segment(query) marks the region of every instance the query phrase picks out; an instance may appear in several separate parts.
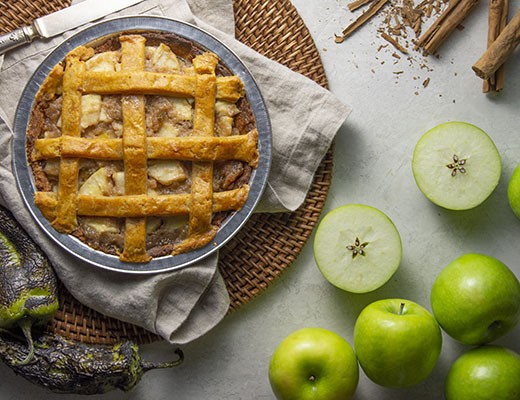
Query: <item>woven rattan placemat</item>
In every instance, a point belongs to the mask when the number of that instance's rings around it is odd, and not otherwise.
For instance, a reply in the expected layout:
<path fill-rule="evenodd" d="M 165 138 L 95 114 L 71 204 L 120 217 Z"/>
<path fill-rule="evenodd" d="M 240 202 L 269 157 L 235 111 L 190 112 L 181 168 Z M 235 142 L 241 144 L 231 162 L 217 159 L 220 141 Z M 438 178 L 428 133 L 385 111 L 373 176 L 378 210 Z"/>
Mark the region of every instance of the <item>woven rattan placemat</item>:
<path fill-rule="evenodd" d="M 279 214 L 255 214 L 235 237 L 220 251 L 219 268 L 225 281 L 231 300 L 230 312 L 237 309 L 264 291 L 296 258 L 309 237 L 319 218 L 331 183 L 333 157 L 331 148 L 320 165 L 312 186 L 303 205 L 296 212 Z M 290 0 L 234 0 L 236 38 L 260 53 L 312 79 L 322 86 L 328 85 L 318 51 L 307 28 Z M 67 338 L 92 343 L 112 343 L 127 337 L 139 343 L 147 343 L 158 340 L 157 336 L 141 328 L 103 315 L 83 305 L 73 298 L 65 288 L 60 286 L 60 309 L 52 322 L 51 329 Z M 68 6 L 71 0 L 3 0 L 0 4 L 0 31 L 3 33 L 29 23 L 35 18 Z"/>

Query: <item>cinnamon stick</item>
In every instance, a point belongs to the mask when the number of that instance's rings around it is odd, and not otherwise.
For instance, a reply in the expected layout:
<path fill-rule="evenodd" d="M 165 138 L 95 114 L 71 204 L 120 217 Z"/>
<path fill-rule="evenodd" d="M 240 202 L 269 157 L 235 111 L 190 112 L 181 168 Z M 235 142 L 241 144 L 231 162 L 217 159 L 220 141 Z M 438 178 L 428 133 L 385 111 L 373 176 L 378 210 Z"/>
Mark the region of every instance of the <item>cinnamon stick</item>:
<path fill-rule="evenodd" d="M 354 11 L 359 8 L 372 1 L 374 0 L 357 0 L 347 4 L 347 6 L 350 11 Z"/>
<path fill-rule="evenodd" d="M 372 3 L 368 9 L 362 14 L 352 23 L 343 30 L 341 35 L 336 35 L 335 40 L 336 43 L 341 43 L 350 35 L 376 14 L 389 0 L 377 0 Z"/>
<path fill-rule="evenodd" d="M 477 62 L 473 66 L 472 68 L 479 77 L 483 79 L 489 79 L 513 52 L 520 43 L 520 12 L 519 10 L 507 24 L 495 41 L 489 46 Z"/>
<path fill-rule="evenodd" d="M 422 47 L 426 55 L 434 53 L 445 41 L 449 36 L 463 21 L 471 12 L 478 2 L 478 0 L 451 0 L 448 6 L 424 34 L 417 40 L 416 48 Z"/>
<path fill-rule="evenodd" d="M 509 0 L 489 0 L 488 28 L 487 47 L 489 47 L 496 39 L 506 26 L 508 17 L 509 7 Z M 503 90 L 505 78 L 504 67 L 503 65 L 499 67 L 495 73 L 491 75 L 489 79 L 483 80 L 483 92 L 486 93 L 492 91 L 497 92 Z"/>

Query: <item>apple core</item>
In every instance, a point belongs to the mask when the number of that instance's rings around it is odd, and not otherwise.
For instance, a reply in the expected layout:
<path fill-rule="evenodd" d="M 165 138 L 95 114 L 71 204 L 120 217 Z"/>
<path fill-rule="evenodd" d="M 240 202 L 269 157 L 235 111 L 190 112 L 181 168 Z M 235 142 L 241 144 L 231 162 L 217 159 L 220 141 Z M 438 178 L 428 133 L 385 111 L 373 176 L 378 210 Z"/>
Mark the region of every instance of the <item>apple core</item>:
<path fill-rule="evenodd" d="M 447 164 L 447 168 L 450 169 L 451 173 L 452 176 L 456 176 L 457 172 L 464 173 L 466 173 L 465 164 L 466 166 L 466 159 L 459 159 L 459 158 L 455 153 L 452 158 L 454 162 Z"/>

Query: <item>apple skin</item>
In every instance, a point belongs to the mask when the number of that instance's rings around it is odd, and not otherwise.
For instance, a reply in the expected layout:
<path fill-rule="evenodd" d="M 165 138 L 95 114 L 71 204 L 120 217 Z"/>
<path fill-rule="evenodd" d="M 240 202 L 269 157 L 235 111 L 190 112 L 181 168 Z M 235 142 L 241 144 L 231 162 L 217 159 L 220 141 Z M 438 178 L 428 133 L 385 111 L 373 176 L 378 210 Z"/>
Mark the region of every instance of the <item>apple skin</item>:
<path fill-rule="evenodd" d="M 442 336 L 440 327 L 431 313 L 417 303 L 403 299 L 382 299 L 374 302 L 365 307 L 359 315 L 354 328 L 354 346 L 360 365 L 369 379 L 382 386 L 398 388 L 412 386 L 424 380 L 431 372 L 436 364 L 441 351 L 442 343 Z M 405 305 L 400 313 L 401 304 Z"/>
<path fill-rule="evenodd" d="M 520 355 L 509 349 L 503 347 L 487 345 L 470 350 L 458 358 L 451 366 L 445 382 L 445 400 L 520 400 Z"/>
<path fill-rule="evenodd" d="M 508 198 L 510 206 L 512 210 L 516 217 L 520 219 L 520 164 L 518 164 L 510 179 L 508 187 Z"/>
<path fill-rule="evenodd" d="M 469 253 L 457 258 L 445 267 L 437 277 L 432 287 L 431 294 L 431 303 L 433 314 L 445 332 L 459 342 L 470 345 L 479 345 L 494 341 L 514 328 L 520 319 L 520 283 L 514 274 L 507 266 L 497 259 L 486 255 Z"/>
<path fill-rule="evenodd" d="M 353 348 L 347 341 L 334 332 L 322 328 L 311 327 L 298 330 L 287 336 L 278 346 L 272 356 L 269 367 L 269 380 L 274 393 L 277 399 L 282 400 L 347 400 L 351 398 L 356 390 L 359 378 L 359 368 Z"/>

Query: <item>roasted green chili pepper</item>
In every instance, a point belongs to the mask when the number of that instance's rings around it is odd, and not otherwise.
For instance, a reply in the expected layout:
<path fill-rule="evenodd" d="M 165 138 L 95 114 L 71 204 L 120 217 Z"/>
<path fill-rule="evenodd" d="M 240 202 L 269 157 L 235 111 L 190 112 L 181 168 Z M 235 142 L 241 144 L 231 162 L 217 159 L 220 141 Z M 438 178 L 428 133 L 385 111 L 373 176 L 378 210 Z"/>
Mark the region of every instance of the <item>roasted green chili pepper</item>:
<path fill-rule="evenodd" d="M 31 362 L 25 365 L 20 365 L 19 358 L 24 345 L 12 335 L 4 333 L 0 335 L 0 358 L 17 373 L 33 383 L 40 385 L 54 392 L 61 393 L 88 394 L 101 394 L 117 388 L 127 391 L 134 387 L 140 380 L 143 374 L 151 369 L 176 367 L 183 362 L 183 352 L 176 348 L 177 361 L 163 363 L 152 363 L 141 360 L 138 346 L 130 341 L 125 341 L 113 346 L 97 345 L 90 345 L 69 341 L 58 335 L 43 334 L 35 341 L 34 356 Z"/>
<path fill-rule="evenodd" d="M 57 292 L 57 280 L 49 261 L 41 250 L 14 218 L 8 210 L 0 206 L 0 329 L 10 329 L 16 326 L 21 327 L 29 346 L 25 359 L 18 361 L 22 364 L 27 364 L 31 360 L 33 352 L 33 342 L 31 330 L 32 326 L 44 326 L 54 315 L 59 307 Z"/>

